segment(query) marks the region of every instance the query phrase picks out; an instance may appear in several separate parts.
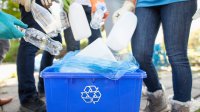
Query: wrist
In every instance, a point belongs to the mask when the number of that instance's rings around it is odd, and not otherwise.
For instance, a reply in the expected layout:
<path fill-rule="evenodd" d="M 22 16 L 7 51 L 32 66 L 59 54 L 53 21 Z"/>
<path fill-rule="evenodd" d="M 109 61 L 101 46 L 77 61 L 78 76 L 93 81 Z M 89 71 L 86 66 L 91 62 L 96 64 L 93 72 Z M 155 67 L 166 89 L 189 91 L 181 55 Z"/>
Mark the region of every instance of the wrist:
<path fill-rule="evenodd" d="M 135 8 L 135 6 L 132 0 L 126 0 L 123 5 L 123 9 L 124 8 L 129 11 L 133 11 Z"/>

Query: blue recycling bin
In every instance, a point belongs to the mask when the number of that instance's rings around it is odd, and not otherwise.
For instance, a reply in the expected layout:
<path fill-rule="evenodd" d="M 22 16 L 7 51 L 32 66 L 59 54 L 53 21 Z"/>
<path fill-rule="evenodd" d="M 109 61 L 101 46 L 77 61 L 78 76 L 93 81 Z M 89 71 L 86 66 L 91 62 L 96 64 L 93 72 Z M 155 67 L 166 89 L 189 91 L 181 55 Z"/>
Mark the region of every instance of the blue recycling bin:
<path fill-rule="evenodd" d="M 146 73 L 138 69 L 135 73 L 128 74 L 130 73 L 125 74 L 123 77 L 118 80 L 111 80 L 104 77 L 98 74 L 90 73 L 63 73 L 53 72 L 50 70 L 42 73 L 42 77 L 44 78 L 45 86 L 46 100 L 47 108 L 47 112 L 139 112 L 141 97 L 142 84 L 143 78 L 146 78 Z"/>

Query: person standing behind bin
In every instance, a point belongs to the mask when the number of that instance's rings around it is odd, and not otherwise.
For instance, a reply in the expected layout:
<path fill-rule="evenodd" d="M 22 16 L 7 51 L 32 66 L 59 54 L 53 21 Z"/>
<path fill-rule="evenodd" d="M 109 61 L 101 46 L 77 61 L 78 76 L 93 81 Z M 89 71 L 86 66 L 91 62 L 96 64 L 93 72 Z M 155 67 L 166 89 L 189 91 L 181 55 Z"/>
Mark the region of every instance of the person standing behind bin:
<path fill-rule="evenodd" d="M 146 112 L 162 112 L 167 111 L 167 104 L 164 92 L 159 80 L 157 72 L 152 62 L 152 58 L 155 39 L 159 29 L 161 23 L 162 23 L 164 35 L 164 40 L 167 53 L 172 69 L 173 85 L 174 94 L 173 98 L 171 102 L 171 112 L 189 112 L 190 110 L 189 102 L 191 101 L 192 76 L 192 74 L 187 54 L 188 38 L 189 38 L 190 28 L 192 20 L 192 17 L 195 12 L 197 8 L 197 0 L 137 0 L 136 8 L 135 12 L 138 19 L 137 27 L 132 39 L 132 49 L 133 55 L 139 63 L 141 68 L 147 73 L 147 77 L 144 81 L 147 87 L 148 91 L 148 97 L 149 105 L 145 109 Z M 115 12 L 113 16 L 113 21 L 116 21 L 122 14 L 123 16 L 124 11 L 131 10 L 126 7 L 133 6 L 133 0 L 126 0 L 122 8 Z"/>
<path fill-rule="evenodd" d="M 36 53 L 39 49 L 33 45 L 27 42 L 22 38 L 20 42 L 20 44 L 17 57 L 17 65 L 18 85 L 18 90 L 21 107 L 20 105 L 20 111 L 31 112 L 46 112 L 46 108 L 45 104 L 39 97 L 40 94 L 40 96 L 44 96 L 44 83 L 42 78 L 39 78 L 38 91 L 38 93 L 36 89 L 34 75 L 34 61 Z M 22 20 L 24 23 L 28 24 L 29 28 L 34 28 L 43 32 L 44 32 L 41 27 L 37 24 L 32 15 L 30 11 L 31 4 L 32 0 L 18 0 L 19 5 L 20 3 L 20 8 Z M 44 51 L 43 54 L 41 64 L 40 71 L 46 67 L 51 65 L 53 61 L 54 58 L 55 57 L 46 51 Z M 48 7 L 52 5 L 51 0 L 35 0 L 35 2 L 42 6 L 46 7 L 44 8 L 50 8 Z M 59 34 L 58 36 L 53 38 L 53 39 L 61 42 L 61 38 Z M 39 91 L 39 95 L 38 94 Z"/>
<path fill-rule="evenodd" d="M 69 29 L 68 27 L 65 31 L 64 29 L 64 33 L 65 41 L 67 45 L 67 51 L 72 51 L 81 49 L 80 48 L 80 41 L 76 41 L 74 38 L 71 28 L 70 26 Z M 80 3 L 83 7 L 84 11 L 85 11 L 88 22 L 89 24 L 91 20 L 91 10 L 92 12 L 91 4 L 90 0 L 74 0 L 74 2 Z M 101 33 L 100 29 L 96 29 L 98 30 L 91 28 L 91 26 L 90 26 L 92 33 L 92 35 L 88 38 L 89 42 L 89 44 L 96 40 L 97 38 L 101 37 Z M 63 0 L 64 6 L 65 11 L 68 13 L 68 11 L 69 5 L 70 5 L 72 1 L 70 0 Z"/>

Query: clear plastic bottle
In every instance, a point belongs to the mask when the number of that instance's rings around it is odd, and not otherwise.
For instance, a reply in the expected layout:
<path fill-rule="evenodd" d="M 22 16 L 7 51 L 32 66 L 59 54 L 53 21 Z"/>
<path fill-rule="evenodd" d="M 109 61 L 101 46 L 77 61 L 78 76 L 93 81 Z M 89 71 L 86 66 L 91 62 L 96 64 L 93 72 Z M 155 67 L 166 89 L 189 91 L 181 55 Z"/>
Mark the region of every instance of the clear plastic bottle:
<path fill-rule="evenodd" d="M 58 35 L 58 28 L 59 30 L 57 23 L 55 19 L 49 11 L 41 6 L 34 2 L 31 5 L 31 11 L 33 16 L 35 20 L 41 27 L 46 33 L 48 35 L 51 37 L 54 37 Z"/>
<path fill-rule="evenodd" d="M 63 10 L 63 5 L 62 0 L 60 1 L 54 1 L 53 0 L 52 5 L 49 9 L 51 12 L 51 13 L 56 20 L 57 24 L 57 26 L 59 26 L 58 32 L 62 32 L 61 31 L 68 28 L 69 26 L 70 28 L 70 26 L 66 12 Z"/>
<path fill-rule="evenodd" d="M 61 27 L 63 30 L 69 28 L 70 27 L 70 23 L 69 22 L 68 17 L 65 11 L 62 9 L 60 12 L 61 26 Z"/>
<path fill-rule="evenodd" d="M 23 31 L 24 33 L 25 31 L 25 35 L 24 39 L 25 41 L 30 43 L 43 50 L 45 50 L 49 52 L 50 54 L 55 55 L 59 55 L 61 50 L 63 49 L 61 48 L 63 48 L 61 43 L 52 39 L 47 35 L 40 31 L 33 28 L 29 28 Z"/>
<path fill-rule="evenodd" d="M 93 14 L 92 19 L 90 23 L 90 26 L 94 29 L 100 29 L 103 24 L 104 24 L 103 20 L 104 14 L 106 11 L 107 10 L 106 7 L 105 3 L 103 3 L 99 2 L 97 5 L 97 9 L 95 13 Z"/>

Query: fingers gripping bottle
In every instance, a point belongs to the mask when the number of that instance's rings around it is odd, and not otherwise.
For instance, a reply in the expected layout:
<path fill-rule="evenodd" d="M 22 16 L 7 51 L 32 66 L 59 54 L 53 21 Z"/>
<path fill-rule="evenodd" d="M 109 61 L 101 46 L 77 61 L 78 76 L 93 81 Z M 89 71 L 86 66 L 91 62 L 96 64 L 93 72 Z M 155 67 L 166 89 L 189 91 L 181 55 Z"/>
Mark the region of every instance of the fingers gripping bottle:
<path fill-rule="evenodd" d="M 104 23 L 103 19 L 104 15 L 107 10 L 106 6 L 104 2 L 97 2 L 96 6 L 96 10 L 92 17 L 92 19 L 90 23 L 90 26 L 94 29 L 100 29 L 101 27 Z"/>
<path fill-rule="evenodd" d="M 59 26 L 58 26 L 56 21 L 55 19 L 49 11 L 43 7 L 39 5 L 33 1 L 31 5 L 31 11 L 34 19 L 41 27 L 46 33 L 48 35 L 51 37 L 53 37 L 57 36 L 58 32 L 57 31 L 59 30 Z"/>
<path fill-rule="evenodd" d="M 50 54 L 55 55 L 59 55 L 61 50 L 62 50 L 62 44 L 59 42 L 52 39 L 47 35 L 40 31 L 33 28 L 29 28 L 25 30 L 22 31 L 26 33 L 25 34 L 24 40 L 27 42 L 28 42 L 41 49 L 44 50 L 48 51 Z"/>

